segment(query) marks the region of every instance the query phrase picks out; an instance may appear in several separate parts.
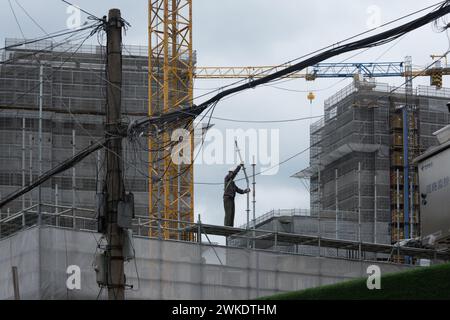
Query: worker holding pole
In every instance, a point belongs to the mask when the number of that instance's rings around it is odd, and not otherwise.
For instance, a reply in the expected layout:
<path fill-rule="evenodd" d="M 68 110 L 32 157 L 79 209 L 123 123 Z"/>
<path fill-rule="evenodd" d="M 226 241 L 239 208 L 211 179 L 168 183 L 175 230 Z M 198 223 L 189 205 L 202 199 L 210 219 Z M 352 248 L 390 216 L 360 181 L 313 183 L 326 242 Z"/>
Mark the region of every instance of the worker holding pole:
<path fill-rule="evenodd" d="M 234 180 L 240 170 L 244 167 L 244 163 L 242 163 L 235 168 L 230 168 L 229 171 L 224 180 L 224 185 L 225 185 L 223 198 L 224 202 L 225 215 L 224 224 L 225 226 L 234 227 L 235 207 L 235 203 L 234 201 L 236 193 L 242 194 L 246 194 L 250 192 L 250 188 L 243 190 L 236 186 Z"/>

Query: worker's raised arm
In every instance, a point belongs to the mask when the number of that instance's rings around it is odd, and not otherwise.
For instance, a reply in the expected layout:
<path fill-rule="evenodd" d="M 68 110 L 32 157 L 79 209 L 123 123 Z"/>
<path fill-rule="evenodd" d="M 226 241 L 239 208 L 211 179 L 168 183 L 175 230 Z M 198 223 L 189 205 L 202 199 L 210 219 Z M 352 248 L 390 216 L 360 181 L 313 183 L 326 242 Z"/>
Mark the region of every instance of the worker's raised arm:
<path fill-rule="evenodd" d="M 232 173 L 231 176 L 231 180 L 235 180 L 234 179 L 239 172 L 242 166 L 242 164 L 238 166 L 237 167 Z"/>

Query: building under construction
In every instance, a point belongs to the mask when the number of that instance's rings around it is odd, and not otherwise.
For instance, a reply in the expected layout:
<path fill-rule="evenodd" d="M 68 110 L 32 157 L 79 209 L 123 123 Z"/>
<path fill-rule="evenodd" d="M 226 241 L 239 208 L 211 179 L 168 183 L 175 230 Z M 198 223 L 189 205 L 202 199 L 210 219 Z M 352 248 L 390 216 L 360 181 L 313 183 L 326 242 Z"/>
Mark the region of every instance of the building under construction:
<path fill-rule="evenodd" d="M 40 175 L 105 136 L 106 76 L 105 72 L 106 50 L 104 46 L 84 45 L 46 41 L 17 46 L 22 40 L 7 39 L 0 72 L 0 147 L 2 151 L 0 158 L 0 195 L 4 197 L 34 180 Z M 102 193 L 104 172 L 104 152 L 98 151 L 73 168 L 53 177 L 39 189 L 36 189 L 0 210 L 2 219 L 21 211 L 30 212 L 30 217 L 24 216 L 23 225 L 34 225 L 31 212 L 54 213 L 69 212 L 73 219 L 66 219 L 60 224 L 81 229 L 92 229 L 82 217 L 96 215 L 89 210 L 96 209 L 96 194 Z M 148 47 L 124 46 L 122 98 L 124 122 L 128 122 L 148 116 Z M 147 137 L 124 142 L 124 177 L 126 191 L 134 193 L 135 217 L 149 216 L 148 159 Z M 12 224 L 3 224 L 2 236 L 19 226 Z"/>
<path fill-rule="evenodd" d="M 310 167 L 298 173 L 295 177 L 310 180 L 310 195 L 311 215 L 320 221 L 320 214 L 326 211 L 326 218 L 331 225 L 329 229 L 334 230 L 336 239 L 349 239 L 377 243 L 395 243 L 400 240 L 417 237 L 420 233 L 419 191 L 418 187 L 417 168 L 413 164 L 413 159 L 438 142 L 433 133 L 449 124 L 449 112 L 446 105 L 450 98 L 450 90 L 433 86 L 419 86 L 414 90 L 410 84 L 403 88 L 399 88 L 355 77 L 354 82 L 325 101 L 325 118 L 311 125 Z"/>

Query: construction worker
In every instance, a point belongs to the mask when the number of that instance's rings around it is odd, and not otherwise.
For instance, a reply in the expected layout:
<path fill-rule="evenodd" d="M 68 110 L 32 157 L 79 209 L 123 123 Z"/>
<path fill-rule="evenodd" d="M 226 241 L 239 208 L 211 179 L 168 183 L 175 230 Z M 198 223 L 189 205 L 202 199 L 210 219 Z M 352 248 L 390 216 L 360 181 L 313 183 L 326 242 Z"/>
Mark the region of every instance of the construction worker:
<path fill-rule="evenodd" d="M 224 224 L 225 226 L 234 227 L 235 208 L 235 204 L 234 200 L 235 198 L 236 192 L 240 194 L 245 194 L 250 192 L 249 188 L 243 190 L 236 186 L 234 180 L 236 176 L 244 165 L 243 163 L 236 168 L 230 168 L 229 171 L 224 180 L 224 185 L 225 185 L 223 198 L 224 202 L 225 215 Z"/>

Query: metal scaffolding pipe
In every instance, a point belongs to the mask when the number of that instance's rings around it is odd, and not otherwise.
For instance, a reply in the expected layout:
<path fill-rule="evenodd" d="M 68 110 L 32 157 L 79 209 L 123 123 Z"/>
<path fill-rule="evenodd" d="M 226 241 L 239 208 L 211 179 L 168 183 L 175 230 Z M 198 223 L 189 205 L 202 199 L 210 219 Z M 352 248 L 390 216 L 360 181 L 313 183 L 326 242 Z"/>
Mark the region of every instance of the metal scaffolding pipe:
<path fill-rule="evenodd" d="M 252 180 L 252 189 L 253 187 L 252 193 L 253 201 L 252 199 L 253 219 L 253 234 L 252 232 L 253 238 L 253 247 L 256 248 L 255 239 L 256 233 L 255 235 L 256 225 L 256 164 L 255 157 L 253 157 L 252 172 L 253 177 Z"/>
<path fill-rule="evenodd" d="M 414 237 L 414 186 L 413 181 L 414 183 L 414 178 L 410 179 L 410 195 L 411 199 L 410 204 L 410 239 L 413 239 Z"/>
<path fill-rule="evenodd" d="M 377 243 L 377 209 L 378 211 L 377 204 L 377 175 L 375 172 L 374 181 L 374 243 Z"/>
<path fill-rule="evenodd" d="M 335 211 L 336 215 L 335 219 L 336 239 L 338 239 L 338 210 L 339 206 L 338 189 L 338 169 L 335 169 Z"/>
<path fill-rule="evenodd" d="M 58 184 L 55 184 L 55 207 L 56 221 L 56 225 L 59 226 L 59 195 Z"/>
<path fill-rule="evenodd" d="M 361 162 L 359 162 L 358 165 L 358 241 L 359 243 L 358 248 L 359 254 L 359 258 L 362 259 L 362 254 L 361 245 L 362 241 L 361 236 Z"/>
<path fill-rule="evenodd" d="M 399 169 L 397 169 L 396 172 L 396 186 L 397 190 L 396 197 L 397 210 L 396 225 L 397 237 L 397 241 L 400 241 L 400 176 Z"/>
<path fill-rule="evenodd" d="M 25 186 L 26 180 L 26 147 L 25 143 L 26 139 L 26 133 L 25 128 L 26 130 L 26 120 L 24 117 L 22 120 L 22 155 L 21 153 L 22 159 L 22 188 L 26 187 Z M 26 206 L 26 198 L 24 194 L 22 197 L 22 210 L 24 210 Z M 22 220 L 22 226 L 25 226 L 25 215 L 23 215 Z"/>
<path fill-rule="evenodd" d="M 29 184 L 32 184 L 33 180 L 33 137 L 31 133 L 29 136 L 29 148 L 30 146 L 29 153 Z M 30 192 L 30 201 L 29 206 L 31 207 L 33 204 L 33 192 Z"/>
<path fill-rule="evenodd" d="M 39 176 L 43 175 L 42 174 L 42 153 L 43 135 L 42 131 L 43 103 L 43 72 L 44 68 L 42 64 L 40 65 L 39 82 L 40 82 L 39 89 L 39 118 L 38 141 L 38 148 Z M 42 187 L 43 186 L 39 185 L 38 190 L 38 225 L 41 225 L 42 219 L 41 213 L 42 193 Z"/>
<path fill-rule="evenodd" d="M 76 170 L 74 165 L 72 168 L 72 212 L 73 220 L 72 218 L 73 227 L 74 229 L 76 225 L 75 208 L 75 201 L 76 193 L 75 195 L 76 183 Z M 72 130 L 72 156 L 74 157 L 76 153 L 76 135 L 75 130 Z"/>

